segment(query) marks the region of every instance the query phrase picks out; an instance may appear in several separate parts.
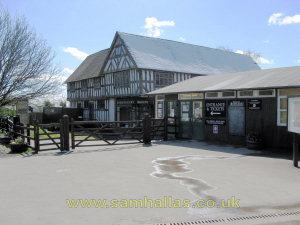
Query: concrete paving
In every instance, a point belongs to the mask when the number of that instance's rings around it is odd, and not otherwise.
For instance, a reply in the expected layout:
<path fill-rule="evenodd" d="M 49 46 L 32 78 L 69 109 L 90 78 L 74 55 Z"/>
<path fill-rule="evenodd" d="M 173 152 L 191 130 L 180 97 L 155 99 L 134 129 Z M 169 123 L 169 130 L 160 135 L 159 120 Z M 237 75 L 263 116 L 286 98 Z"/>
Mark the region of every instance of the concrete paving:
<path fill-rule="evenodd" d="M 283 157 L 275 157 L 270 154 L 263 154 L 243 148 L 235 148 L 227 145 L 219 146 L 203 142 L 189 141 L 171 141 L 167 142 L 154 142 L 149 148 L 139 144 L 113 146 L 77 148 L 69 154 L 60 154 L 56 151 L 43 152 L 32 156 L 0 157 L 0 224 L 11 225 L 18 225 L 22 224 L 39 225 L 43 224 L 50 225 L 66 224 L 81 225 L 108 225 L 113 224 L 126 225 L 163 224 L 293 224 L 300 224 L 300 170 L 292 166 L 292 161 Z M 68 208 L 67 199 L 99 199 L 103 200 L 144 199 L 146 197 L 153 200 L 168 198 L 182 200 L 186 199 L 194 203 L 199 199 L 206 200 L 212 199 L 219 203 L 224 199 L 238 198 L 240 208 L 199 208 L 195 207 L 185 208 L 150 208 L 149 204 L 147 208 L 81 208 Z"/>

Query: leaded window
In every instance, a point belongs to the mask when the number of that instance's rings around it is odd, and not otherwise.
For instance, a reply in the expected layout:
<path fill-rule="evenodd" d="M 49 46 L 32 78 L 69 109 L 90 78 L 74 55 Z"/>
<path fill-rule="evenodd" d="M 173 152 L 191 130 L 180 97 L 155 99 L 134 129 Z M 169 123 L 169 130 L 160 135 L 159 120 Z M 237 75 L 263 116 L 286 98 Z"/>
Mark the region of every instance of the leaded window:
<path fill-rule="evenodd" d="M 121 88 L 129 87 L 130 82 L 129 71 L 127 70 L 128 71 L 123 71 L 114 73 L 114 86 L 115 88 L 119 88 L 123 87 Z"/>
<path fill-rule="evenodd" d="M 172 73 L 168 73 L 156 72 L 155 75 L 155 87 L 158 88 L 164 87 L 170 85 L 174 83 L 174 77 Z"/>

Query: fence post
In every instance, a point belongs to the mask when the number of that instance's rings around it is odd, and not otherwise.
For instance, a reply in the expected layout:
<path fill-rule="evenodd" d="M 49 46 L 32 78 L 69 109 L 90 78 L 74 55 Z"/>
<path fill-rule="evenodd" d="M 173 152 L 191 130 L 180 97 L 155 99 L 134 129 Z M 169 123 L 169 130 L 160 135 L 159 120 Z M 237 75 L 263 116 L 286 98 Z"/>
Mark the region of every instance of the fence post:
<path fill-rule="evenodd" d="M 164 136 L 163 140 L 166 141 L 168 141 L 168 118 L 166 115 L 163 120 L 164 120 Z"/>
<path fill-rule="evenodd" d="M 63 140 L 63 120 L 61 119 L 59 120 L 60 128 L 60 149 L 62 152 L 64 148 L 63 143 L 64 145 Z"/>
<path fill-rule="evenodd" d="M 293 136 L 293 163 L 294 167 L 298 167 L 299 153 L 299 143 L 298 134 L 294 133 Z"/>
<path fill-rule="evenodd" d="M 5 119 L 5 129 L 7 133 L 9 130 L 8 119 L 8 115 Z"/>
<path fill-rule="evenodd" d="M 14 116 L 13 119 L 13 137 L 14 139 L 18 138 L 18 134 L 16 133 L 19 133 L 20 127 L 15 126 L 18 125 L 20 125 L 20 118 L 17 114 L 17 116 Z"/>
<path fill-rule="evenodd" d="M 69 137 L 69 117 L 68 115 L 64 115 L 63 118 L 63 150 L 69 151 L 70 150 Z"/>
<path fill-rule="evenodd" d="M 30 145 L 30 140 L 31 142 L 30 135 L 30 124 L 27 124 L 26 127 L 26 132 L 27 140 L 27 144 Z"/>
<path fill-rule="evenodd" d="M 23 123 L 19 123 L 21 127 L 19 127 L 20 129 L 21 137 L 24 144 L 25 139 L 24 134 L 24 124 Z"/>
<path fill-rule="evenodd" d="M 144 118 L 143 119 L 143 143 L 146 144 L 151 144 L 151 130 L 152 132 L 151 123 L 151 118 L 149 114 L 145 114 Z"/>
<path fill-rule="evenodd" d="M 74 120 L 75 119 L 71 118 L 71 148 L 74 149 L 75 149 L 75 141 L 74 126 Z"/>
<path fill-rule="evenodd" d="M 35 152 L 33 153 L 38 154 L 38 153 L 40 149 L 39 140 L 39 126 L 37 121 L 35 120 L 33 121 L 34 125 L 34 138 L 35 148 Z"/>

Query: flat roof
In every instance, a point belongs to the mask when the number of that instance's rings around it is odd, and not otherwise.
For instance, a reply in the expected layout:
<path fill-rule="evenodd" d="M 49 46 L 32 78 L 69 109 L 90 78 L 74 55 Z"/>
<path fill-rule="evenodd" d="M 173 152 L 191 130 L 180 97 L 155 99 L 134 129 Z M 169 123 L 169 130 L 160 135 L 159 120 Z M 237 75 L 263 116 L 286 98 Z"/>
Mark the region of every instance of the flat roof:
<path fill-rule="evenodd" d="M 289 67 L 270 69 L 250 71 L 239 72 L 235 73 L 223 74 L 219 74 L 207 76 L 199 76 L 153 91 L 149 93 L 149 95 L 182 93 L 201 92 L 206 91 L 229 90 L 254 89 L 258 89 L 292 87 L 300 87 L 300 66 L 293 67 Z"/>

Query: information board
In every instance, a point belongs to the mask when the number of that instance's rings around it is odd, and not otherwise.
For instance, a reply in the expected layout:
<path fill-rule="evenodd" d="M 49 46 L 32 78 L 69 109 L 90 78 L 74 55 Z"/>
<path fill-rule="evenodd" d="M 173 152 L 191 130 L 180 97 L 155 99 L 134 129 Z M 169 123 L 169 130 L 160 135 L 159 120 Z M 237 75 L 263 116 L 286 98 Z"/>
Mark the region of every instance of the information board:
<path fill-rule="evenodd" d="M 291 132 L 300 134 L 300 96 L 294 96 L 288 98 L 288 131 Z"/>
<path fill-rule="evenodd" d="M 226 101 L 224 100 L 206 100 L 205 103 L 205 116 L 208 117 L 226 117 Z"/>
<path fill-rule="evenodd" d="M 243 136 L 245 135 L 245 105 L 244 101 L 240 101 L 234 100 L 236 101 L 231 101 L 229 104 L 228 114 L 229 114 L 228 118 L 229 122 L 229 133 L 230 135 Z"/>

